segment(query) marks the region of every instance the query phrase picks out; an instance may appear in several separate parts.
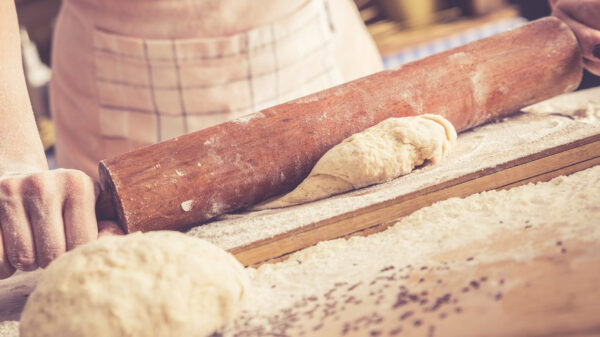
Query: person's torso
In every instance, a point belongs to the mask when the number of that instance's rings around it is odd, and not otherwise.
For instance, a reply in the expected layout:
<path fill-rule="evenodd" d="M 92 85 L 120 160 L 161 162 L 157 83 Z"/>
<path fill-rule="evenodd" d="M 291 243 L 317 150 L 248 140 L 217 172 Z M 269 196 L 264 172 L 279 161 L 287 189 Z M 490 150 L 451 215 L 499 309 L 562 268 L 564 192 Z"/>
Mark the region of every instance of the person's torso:
<path fill-rule="evenodd" d="M 204 128 L 335 85 L 347 80 L 379 70 L 381 65 L 377 54 L 349 0 L 271 0 L 267 1 L 219 0 L 186 1 L 174 0 L 121 1 L 113 0 L 66 0 L 57 24 L 54 44 L 51 95 L 52 110 L 57 127 L 57 157 L 59 165 L 81 169 L 94 176 L 98 160 Z M 348 33 L 367 45 L 358 51 L 348 46 Z M 331 9 L 332 3 L 341 5 Z"/>

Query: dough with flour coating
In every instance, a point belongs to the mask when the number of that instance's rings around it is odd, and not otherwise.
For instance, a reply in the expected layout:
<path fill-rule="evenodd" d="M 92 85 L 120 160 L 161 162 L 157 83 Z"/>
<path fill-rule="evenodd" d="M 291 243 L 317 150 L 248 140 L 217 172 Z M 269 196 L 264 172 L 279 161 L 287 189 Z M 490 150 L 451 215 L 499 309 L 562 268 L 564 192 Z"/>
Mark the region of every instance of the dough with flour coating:
<path fill-rule="evenodd" d="M 436 163 L 444 156 L 456 140 L 457 134 L 452 124 L 441 116 L 432 114 L 425 114 L 420 116 L 397 118 L 390 118 L 364 131 L 351 136 L 325 153 L 313 168 L 308 177 L 291 192 L 279 198 L 255 207 L 255 209 L 264 209 L 284 207 L 320 199 L 336 194 L 378 183 L 385 182 L 410 172 L 417 166 L 421 165 L 426 161 Z"/>
<path fill-rule="evenodd" d="M 29 298 L 22 314 L 20 329 L 21 337 L 61 337 L 140 336 L 208 336 L 233 317 L 249 283 L 245 270 L 235 258 L 225 251 L 203 240 L 190 237 L 178 232 L 166 232 L 136 233 L 125 236 L 106 237 L 78 248 L 61 256 L 42 272 L 36 288 Z"/>

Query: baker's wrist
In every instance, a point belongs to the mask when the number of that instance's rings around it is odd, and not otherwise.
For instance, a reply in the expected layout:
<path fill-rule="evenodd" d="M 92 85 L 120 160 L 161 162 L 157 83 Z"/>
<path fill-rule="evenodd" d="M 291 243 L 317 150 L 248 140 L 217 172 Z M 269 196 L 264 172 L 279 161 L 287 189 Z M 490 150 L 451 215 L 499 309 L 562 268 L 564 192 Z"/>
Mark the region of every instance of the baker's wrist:
<path fill-rule="evenodd" d="M 6 162 L 0 165 L 0 179 L 13 176 L 24 175 L 32 174 L 48 170 L 47 164 L 36 164 L 29 162 Z"/>

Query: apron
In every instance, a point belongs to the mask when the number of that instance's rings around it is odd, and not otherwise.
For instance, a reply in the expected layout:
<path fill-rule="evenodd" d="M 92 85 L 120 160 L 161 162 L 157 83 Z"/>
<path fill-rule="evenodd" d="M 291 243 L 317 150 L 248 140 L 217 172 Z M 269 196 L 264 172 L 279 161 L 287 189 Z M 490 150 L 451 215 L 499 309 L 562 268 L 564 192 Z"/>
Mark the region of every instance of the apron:
<path fill-rule="evenodd" d="M 119 9 L 119 3 L 106 0 L 107 5 L 90 0 L 84 1 L 66 0 L 57 23 L 53 55 L 53 75 L 51 83 L 51 107 L 57 131 L 56 152 L 58 166 L 79 169 L 97 179 L 97 164 L 99 160 L 208 127 L 381 70 L 381 60 L 350 0 L 309 0 L 290 10 L 286 15 L 256 23 L 253 28 L 222 36 L 212 28 L 186 27 L 185 22 L 200 23 L 201 18 L 186 18 L 185 12 L 194 17 L 193 1 L 135 1 L 134 19 L 126 12 L 132 8 Z M 229 8 L 220 8 L 222 17 L 236 10 Z M 355 43 L 357 38 L 361 44 L 360 49 L 343 45 Z M 277 0 L 259 2 L 266 6 L 271 2 L 283 4 Z M 198 4 L 205 5 L 213 0 L 198 0 Z M 224 22 L 235 22 L 225 17 Z M 196 9 L 205 13 L 207 8 Z"/>

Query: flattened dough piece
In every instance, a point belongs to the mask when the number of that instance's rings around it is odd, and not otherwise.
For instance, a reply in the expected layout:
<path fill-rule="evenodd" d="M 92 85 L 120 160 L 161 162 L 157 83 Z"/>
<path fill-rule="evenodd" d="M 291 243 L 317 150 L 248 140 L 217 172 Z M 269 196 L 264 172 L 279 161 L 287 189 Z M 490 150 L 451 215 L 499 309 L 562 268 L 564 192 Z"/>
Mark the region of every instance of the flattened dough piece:
<path fill-rule="evenodd" d="M 43 271 L 36 287 L 27 302 L 21 317 L 20 332 L 21 337 L 48 337 L 52 336 L 75 337 L 126 336 L 160 337 L 165 336 L 207 336 L 233 318 L 246 291 L 249 280 L 243 267 L 233 256 L 207 241 L 187 236 L 180 232 L 165 232 L 136 233 L 125 236 L 104 237 L 60 256 Z"/>
<path fill-rule="evenodd" d="M 456 131 L 451 123 L 441 116 L 432 114 L 425 114 L 420 116 L 397 118 L 390 118 L 364 131 L 351 136 L 325 153 L 313 168 L 308 177 L 292 191 L 281 197 L 255 207 L 255 209 L 264 209 L 284 207 L 316 200 L 340 193 L 374 184 L 388 181 L 410 172 L 417 166 L 422 165 L 425 161 L 436 163 L 443 157 L 455 142 L 457 137 Z"/>

